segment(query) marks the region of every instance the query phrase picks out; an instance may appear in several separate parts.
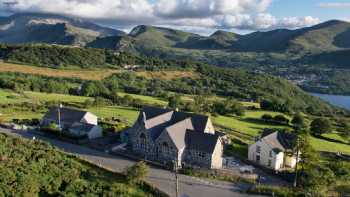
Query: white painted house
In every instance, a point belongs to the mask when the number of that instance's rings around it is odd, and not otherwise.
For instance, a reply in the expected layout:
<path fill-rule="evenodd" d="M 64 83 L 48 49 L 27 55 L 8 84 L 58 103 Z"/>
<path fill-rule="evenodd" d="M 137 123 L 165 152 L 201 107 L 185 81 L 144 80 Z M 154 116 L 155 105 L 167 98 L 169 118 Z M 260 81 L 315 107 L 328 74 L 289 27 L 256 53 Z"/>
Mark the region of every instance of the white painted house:
<path fill-rule="evenodd" d="M 270 132 L 264 132 L 259 140 L 255 143 L 249 146 L 248 155 L 248 159 L 256 163 L 265 167 L 270 168 L 274 170 L 281 170 L 287 168 L 294 168 L 297 160 L 295 152 L 293 150 L 293 142 L 296 136 L 295 135 L 277 131 L 272 133 Z"/>
<path fill-rule="evenodd" d="M 63 107 L 53 107 L 47 112 L 41 121 L 41 126 L 48 126 L 51 124 L 55 124 L 61 128 L 65 132 L 75 137 L 82 137 L 80 138 L 86 137 L 89 139 L 93 139 L 97 138 L 102 137 L 102 128 L 98 126 L 98 117 L 92 113 L 75 109 Z"/>

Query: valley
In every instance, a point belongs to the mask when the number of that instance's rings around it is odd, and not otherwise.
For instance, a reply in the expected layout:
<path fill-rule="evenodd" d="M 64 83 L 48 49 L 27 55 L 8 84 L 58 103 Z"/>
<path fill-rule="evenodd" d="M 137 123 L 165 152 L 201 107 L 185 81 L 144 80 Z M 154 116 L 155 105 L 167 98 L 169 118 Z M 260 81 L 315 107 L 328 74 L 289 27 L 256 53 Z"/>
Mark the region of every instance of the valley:
<path fill-rule="evenodd" d="M 302 28 L 265 30 L 241 34 L 219 30 L 208 36 L 165 27 L 146 25 L 135 26 L 129 33 L 95 24 L 85 20 L 55 14 L 33 13 L 19 13 L 6 17 L 0 17 L 0 126 L 9 136 L 0 134 L 0 170 L 5 169 L 6 175 L 2 182 L 7 181 L 5 187 L 0 186 L 0 193 L 24 193 L 25 183 L 31 183 L 28 188 L 33 195 L 68 196 L 88 194 L 107 196 L 112 192 L 125 196 L 157 196 L 157 189 L 145 182 L 146 178 L 171 194 L 174 181 L 170 171 L 151 168 L 152 173 L 164 171 L 158 175 L 165 177 L 147 177 L 147 165 L 141 162 L 121 174 L 111 174 L 101 169 L 101 161 L 110 165 L 120 161 L 111 154 L 119 154 L 127 158 L 144 160 L 152 164 L 196 177 L 179 176 L 188 181 L 179 185 L 191 193 L 195 187 L 208 189 L 213 193 L 232 193 L 238 189 L 251 194 L 266 194 L 280 196 L 312 196 L 315 191 L 321 195 L 340 196 L 349 190 L 350 124 L 350 111 L 327 102 L 308 92 L 339 95 L 350 95 L 350 69 L 348 62 L 350 47 L 350 23 L 338 20 L 329 20 L 316 25 Z M 41 135 L 43 140 L 50 141 L 90 153 L 89 157 L 97 166 L 88 165 L 78 158 L 71 157 L 38 140 L 28 141 L 10 137 L 15 133 L 32 138 Z M 55 176 L 61 170 L 54 167 L 56 163 L 66 166 L 69 172 L 77 175 L 78 179 Z M 261 172 L 287 182 L 285 186 L 271 182 Z M 43 173 L 44 163 L 52 166 L 47 175 Z M 221 185 L 200 184 L 207 179 Z M 50 186 L 46 180 L 57 180 L 57 185 Z M 13 191 L 12 182 L 20 183 Z M 68 142 L 83 143 L 70 146 Z M 251 173 L 250 179 L 244 176 Z M 199 196 L 196 190 L 193 196 Z M 86 146 L 97 148 L 92 150 Z"/>

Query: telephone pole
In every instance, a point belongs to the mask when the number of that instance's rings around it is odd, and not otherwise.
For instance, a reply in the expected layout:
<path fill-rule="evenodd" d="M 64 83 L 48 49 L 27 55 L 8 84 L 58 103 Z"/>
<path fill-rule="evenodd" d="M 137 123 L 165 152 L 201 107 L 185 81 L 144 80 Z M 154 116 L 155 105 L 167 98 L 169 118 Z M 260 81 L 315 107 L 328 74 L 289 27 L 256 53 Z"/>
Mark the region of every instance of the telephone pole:
<path fill-rule="evenodd" d="M 175 166 L 174 164 L 175 177 L 176 181 L 175 179 L 176 193 L 176 197 L 179 197 L 179 190 L 178 175 L 178 171 L 177 173 L 178 169 L 178 163 L 176 158 L 174 161 Z"/>
<path fill-rule="evenodd" d="M 60 105 L 59 103 L 58 110 L 58 125 L 60 132 L 61 130 L 61 111 L 60 111 L 62 107 L 61 103 Z"/>
<path fill-rule="evenodd" d="M 298 171 L 299 154 L 299 135 L 297 138 L 297 154 L 296 158 L 295 171 L 295 176 L 293 186 L 296 187 L 297 187 Z"/>

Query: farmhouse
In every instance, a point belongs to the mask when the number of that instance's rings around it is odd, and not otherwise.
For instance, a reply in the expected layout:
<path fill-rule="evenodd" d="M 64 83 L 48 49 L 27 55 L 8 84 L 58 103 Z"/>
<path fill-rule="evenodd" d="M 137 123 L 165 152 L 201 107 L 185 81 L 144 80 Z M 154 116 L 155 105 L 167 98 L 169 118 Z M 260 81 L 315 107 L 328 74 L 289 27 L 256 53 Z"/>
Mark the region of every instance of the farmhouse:
<path fill-rule="evenodd" d="M 102 129 L 98 125 L 98 120 L 97 116 L 89 112 L 69 108 L 61 107 L 54 107 L 50 108 L 41 121 L 41 127 L 47 127 L 53 124 L 55 125 L 63 131 L 72 136 L 81 138 L 86 137 L 90 139 L 99 138 L 97 137 L 102 137 Z"/>
<path fill-rule="evenodd" d="M 151 107 L 144 107 L 133 127 L 126 131 L 126 135 L 128 136 L 128 142 L 133 152 L 144 158 L 157 161 L 166 164 L 170 164 L 177 163 L 177 166 L 181 167 L 186 166 L 191 166 L 221 169 L 222 165 L 223 143 L 219 134 L 215 132 L 213 125 L 209 117 L 205 116 L 175 111 L 167 109 Z"/>
<path fill-rule="evenodd" d="M 294 147 L 293 142 L 296 138 L 295 135 L 277 131 L 276 132 L 264 131 L 260 139 L 253 144 L 249 146 L 248 159 L 257 163 L 258 164 L 274 170 L 281 170 L 285 168 L 294 168 L 296 164 L 297 160 L 295 151 L 293 149 Z"/>

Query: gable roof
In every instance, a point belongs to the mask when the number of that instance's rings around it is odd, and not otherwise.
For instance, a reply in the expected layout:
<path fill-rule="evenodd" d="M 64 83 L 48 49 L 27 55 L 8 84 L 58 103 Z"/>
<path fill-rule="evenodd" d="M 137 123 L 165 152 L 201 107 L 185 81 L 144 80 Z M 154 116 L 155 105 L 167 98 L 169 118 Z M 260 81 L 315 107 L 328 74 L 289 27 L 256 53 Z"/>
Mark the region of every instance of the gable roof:
<path fill-rule="evenodd" d="M 139 121 L 143 122 L 146 128 L 147 129 L 151 132 L 152 132 L 151 136 L 156 136 L 157 138 L 162 131 L 163 130 L 168 127 L 184 120 L 190 118 L 191 121 L 193 126 L 196 131 L 204 132 L 205 128 L 206 128 L 209 117 L 207 116 L 189 113 L 183 112 L 173 111 L 169 109 L 165 109 L 156 107 L 151 107 L 147 106 L 149 107 L 143 107 L 138 120 Z M 157 134 L 153 134 L 153 132 L 155 133 Z"/>
<path fill-rule="evenodd" d="M 154 107 L 144 107 L 141 112 L 137 121 L 141 124 L 145 124 L 144 125 L 149 135 L 155 142 L 163 132 L 166 132 L 173 142 L 178 150 L 182 149 L 185 147 L 211 153 L 214 151 L 216 145 L 219 138 L 219 135 L 208 134 L 204 132 L 209 120 L 208 116 L 201 115 L 183 112 L 174 111 L 172 110 Z"/>
<path fill-rule="evenodd" d="M 187 129 L 188 130 L 193 130 L 194 128 L 192 124 L 192 122 L 190 118 L 188 118 L 186 119 L 181 121 L 166 128 L 165 132 L 167 132 L 171 139 L 174 143 L 176 146 L 178 150 L 183 149 L 186 145 L 185 138 Z M 200 133 L 199 131 L 198 133 Z"/>
<path fill-rule="evenodd" d="M 220 136 L 215 134 L 216 135 L 211 134 L 198 132 L 191 130 L 187 130 L 185 136 L 185 138 L 186 148 L 194 150 L 198 150 L 202 151 L 206 153 L 213 153 L 217 144 L 217 143 L 220 138 Z"/>
<path fill-rule="evenodd" d="M 147 120 L 151 119 L 155 117 L 171 111 L 170 109 L 161 108 L 157 107 L 145 106 L 142 109 L 142 111 L 145 115 L 145 120 Z"/>
<path fill-rule="evenodd" d="M 73 130 L 87 133 L 91 131 L 94 127 L 98 127 L 96 125 L 85 123 L 74 123 L 69 129 Z"/>
<path fill-rule="evenodd" d="M 263 140 L 268 144 L 269 144 L 271 148 L 277 152 L 283 151 L 292 150 L 294 147 L 293 143 L 296 138 L 296 135 L 279 131 L 274 132 L 269 134 L 265 133 L 262 134 L 262 140 Z"/>
<path fill-rule="evenodd" d="M 60 108 L 60 118 L 62 122 L 74 123 L 75 122 L 80 122 L 88 112 L 74 109 L 70 108 L 68 108 L 62 107 L 64 108 Z M 58 122 L 59 107 L 53 107 L 49 109 L 49 111 L 45 114 L 44 119 L 49 119 Z"/>

